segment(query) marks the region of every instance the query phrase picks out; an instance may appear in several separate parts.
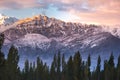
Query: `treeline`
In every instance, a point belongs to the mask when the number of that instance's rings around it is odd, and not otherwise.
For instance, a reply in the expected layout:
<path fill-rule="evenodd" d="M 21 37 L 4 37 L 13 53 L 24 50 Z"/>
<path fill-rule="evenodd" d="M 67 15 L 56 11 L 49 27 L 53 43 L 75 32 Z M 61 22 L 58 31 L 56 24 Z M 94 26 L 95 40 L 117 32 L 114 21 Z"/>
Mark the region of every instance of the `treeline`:
<path fill-rule="evenodd" d="M 114 57 L 112 53 L 109 59 L 104 61 L 104 67 L 101 71 L 101 58 L 102 57 L 98 56 L 97 65 L 95 69 L 96 70 L 91 71 L 90 69 L 91 63 L 91 57 L 89 54 L 87 61 L 83 61 L 81 56 L 79 52 L 76 52 L 74 56 L 70 56 L 68 60 L 66 62 L 64 54 L 62 55 L 59 53 L 54 55 L 53 62 L 52 60 L 51 66 L 47 66 L 47 64 L 42 61 L 38 56 L 37 61 L 32 63 L 28 61 L 30 60 L 26 60 L 24 66 L 23 70 L 20 70 L 19 66 L 18 65 L 19 60 L 18 51 L 14 46 L 11 46 L 11 47 L 8 54 L 7 58 L 5 60 L 4 54 L 1 50 L 4 40 L 4 36 L 2 33 L 0 36 L 0 80 L 120 80 L 120 56 L 118 57 L 118 61 L 117 66 L 115 66 L 114 59 Z"/>

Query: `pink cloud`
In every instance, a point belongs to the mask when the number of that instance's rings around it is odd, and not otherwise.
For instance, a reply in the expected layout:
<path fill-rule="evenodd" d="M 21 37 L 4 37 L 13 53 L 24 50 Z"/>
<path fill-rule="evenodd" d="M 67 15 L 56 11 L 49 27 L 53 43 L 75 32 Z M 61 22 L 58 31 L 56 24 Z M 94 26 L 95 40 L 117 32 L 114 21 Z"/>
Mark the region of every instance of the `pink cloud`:
<path fill-rule="evenodd" d="M 81 20 L 78 22 L 91 23 L 104 24 L 111 25 L 120 24 L 119 22 L 120 18 L 120 0 L 88 0 L 87 5 L 91 10 L 92 11 L 86 12 L 78 10 L 76 10 L 72 8 L 71 9 L 70 13 L 71 13 L 78 16 Z"/>
<path fill-rule="evenodd" d="M 27 8 L 34 7 L 38 7 L 43 6 L 39 4 L 37 0 L 22 0 L 24 1 L 18 0 L 1 0 L 0 3 L 0 8 L 5 9 L 16 9 Z"/>
<path fill-rule="evenodd" d="M 105 24 L 118 24 L 120 19 L 120 0 L 38 0 L 40 1 L 36 0 L 26 0 L 22 1 L 18 0 L 0 0 L 0 8 L 3 9 L 13 9 L 30 8 L 38 7 L 43 8 L 48 8 L 50 6 L 57 8 L 59 10 L 65 11 L 71 13 L 72 15 L 79 16 L 77 17 L 81 19 L 77 19 L 81 21 L 78 22 L 94 23 Z"/>
<path fill-rule="evenodd" d="M 52 3 L 54 4 L 54 7 L 56 7 L 60 10 L 63 10 L 68 12 L 79 17 L 81 19 L 78 19 L 78 22 L 92 23 L 105 24 L 111 25 L 115 24 L 119 24 L 120 16 L 120 0 L 46 0 L 46 4 L 47 2 Z"/>

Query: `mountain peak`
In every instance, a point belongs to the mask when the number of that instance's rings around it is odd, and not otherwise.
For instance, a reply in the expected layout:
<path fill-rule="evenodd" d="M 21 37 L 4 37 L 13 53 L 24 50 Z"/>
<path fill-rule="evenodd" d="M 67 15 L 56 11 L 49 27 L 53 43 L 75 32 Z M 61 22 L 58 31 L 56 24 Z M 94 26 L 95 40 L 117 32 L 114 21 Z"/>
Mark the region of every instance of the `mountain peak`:
<path fill-rule="evenodd" d="M 0 19 L 8 18 L 9 17 L 5 15 L 1 13 L 0 13 Z"/>
<path fill-rule="evenodd" d="M 35 21 L 41 22 L 40 21 L 43 23 L 46 23 L 48 21 L 54 21 L 52 20 L 61 21 L 59 20 L 58 20 L 54 18 L 55 19 L 51 18 L 50 18 L 44 15 L 38 14 L 40 15 L 37 15 L 27 18 L 22 19 L 16 22 L 17 25 L 23 24 L 31 22 L 31 23 Z"/>
<path fill-rule="evenodd" d="M 1 13 L 0 14 L 0 25 L 8 25 L 13 23 L 17 21 L 18 19 L 14 17 L 10 17 L 5 15 Z"/>
<path fill-rule="evenodd" d="M 6 16 L 4 14 L 0 13 L 0 16 Z"/>

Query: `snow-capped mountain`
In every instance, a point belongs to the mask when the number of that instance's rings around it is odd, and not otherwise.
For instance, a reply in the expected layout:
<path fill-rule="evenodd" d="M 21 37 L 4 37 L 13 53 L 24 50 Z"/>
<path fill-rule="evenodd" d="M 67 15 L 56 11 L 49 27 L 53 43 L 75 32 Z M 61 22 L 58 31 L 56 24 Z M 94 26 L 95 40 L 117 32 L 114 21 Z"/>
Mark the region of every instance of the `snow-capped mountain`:
<path fill-rule="evenodd" d="M 26 46 L 30 46 L 34 48 L 38 47 L 39 48 L 43 50 L 45 49 L 45 50 L 50 46 L 50 42 L 51 40 L 44 36 L 39 34 L 33 34 L 35 33 L 31 34 L 27 34 L 22 38 L 15 41 L 17 47 Z"/>
<path fill-rule="evenodd" d="M 116 25 L 114 26 L 110 26 L 112 27 L 106 26 L 102 26 L 103 30 L 107 32 L 109 32 L 113 35 L 120 38 L 120 25 Z"/>
<path fill-rule="evenodd" d="M 14 22 L 18 21 L 18 19 L 14 17 L 10 17 L 3 14 L 0 14 L 0 25 L 9 25 L 14 23 Z"/>
<path fill-rule="evenodd" d="M 86 57 L 89 53 L 95 57 L 97 58 L 96 56 L 100 55 L 105 58 L 113 52 L 115 56 L 118 56 L 120 52 L 120 36 L 118 36 L 120 27 L 112 29 L 114 30 L 110 31 L 106 27 L 94 25 L 90 25 L 78 23 L 65 22 L 54 18 L 50 18 L 46 16 L 39 15 L 31 18 L 27 18 L 16 22 L 15 23 L 14 27 L 12 27 L 3 32 L 5 35 L 5 42 L 3 50 L 4 50 L 4 53 L 9 46 L 9 45 L 13 44 L 18 48 L 20 55 L 22 55 L 34 57 L 40 55 L 40 56 L 44 56 L 48 58 L 49 56 L 53 56 L 54 53 L 58 53 L 59 50 L 62 54 L 64 54 L 69 55 L 75 53 L 76 51 L 80 51 L 81 52 L 83 57 Z"/>

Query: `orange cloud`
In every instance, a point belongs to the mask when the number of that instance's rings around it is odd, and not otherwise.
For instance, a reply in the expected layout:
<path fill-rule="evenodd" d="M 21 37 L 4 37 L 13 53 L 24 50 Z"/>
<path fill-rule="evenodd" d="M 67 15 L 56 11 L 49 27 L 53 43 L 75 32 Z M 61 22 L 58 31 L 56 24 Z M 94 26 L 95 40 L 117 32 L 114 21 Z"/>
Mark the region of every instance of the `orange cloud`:
<path fill-rule="evenodd" d="M 120 0 L 26 0 L 22 1 L 18 0 L 0 0 L 0 8 L 9 9 L 17 9 L 26 8 L 37 7 L 48 8 L 50 6 L 57 8 L 59 11 L 63 11 L 71 13 L 71 14 L 76 16 L 81 19 L 78 19 L 78 22 L 92 23 L 105 24 L 113 25 L 111 24 L 120 24 L 119 22 L 120 18 Z"/>
<path fill-rule="evenodd" d="M 120 24 L 119 19 L 120 21 L 120 0 L 90 0 L 86 3 L 88 4 L 87 6 L 92 10 L 89 12 L 79 11 L 78 9 L 78 11 L 71 8 L 70 14 L 71 13 L 78 16 L 80 18 L 81 18 L 80 22 L 89 23 L 104 24 L 111 25 Z"/>

